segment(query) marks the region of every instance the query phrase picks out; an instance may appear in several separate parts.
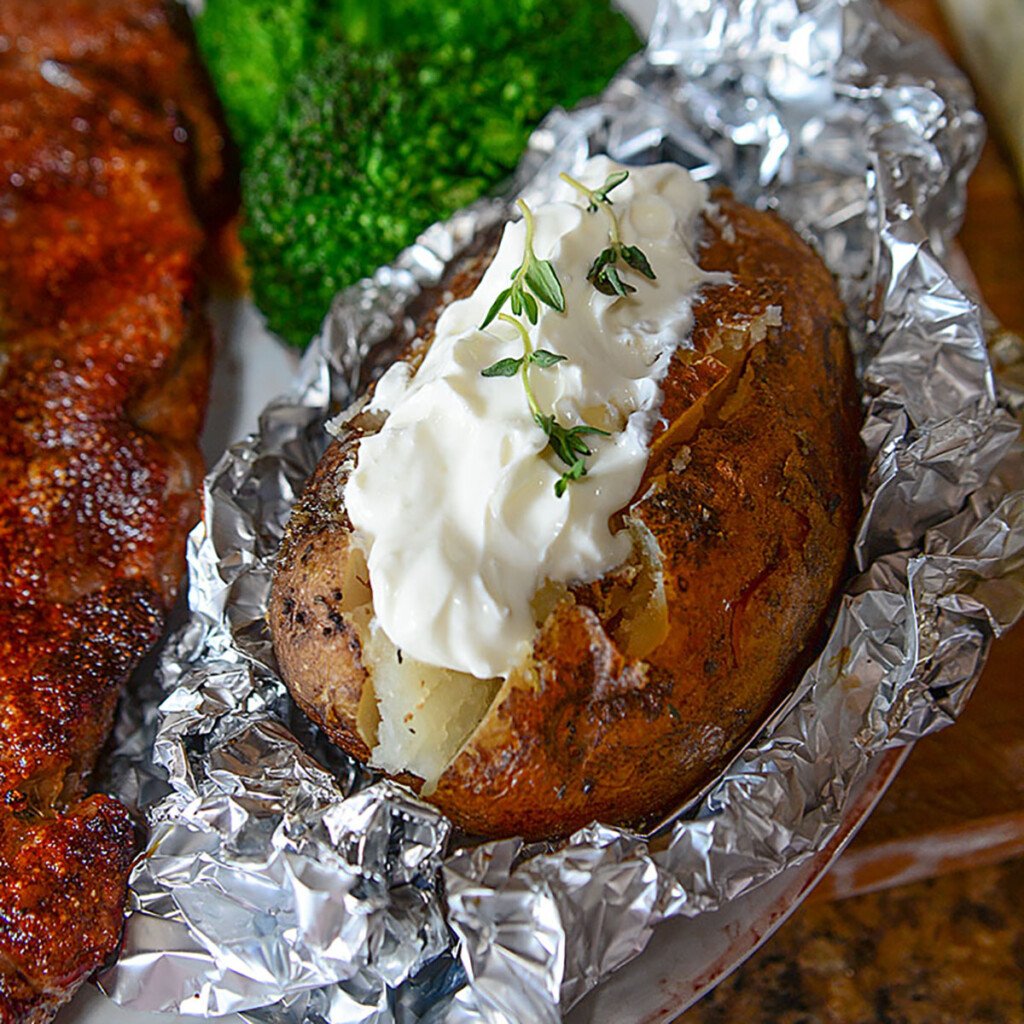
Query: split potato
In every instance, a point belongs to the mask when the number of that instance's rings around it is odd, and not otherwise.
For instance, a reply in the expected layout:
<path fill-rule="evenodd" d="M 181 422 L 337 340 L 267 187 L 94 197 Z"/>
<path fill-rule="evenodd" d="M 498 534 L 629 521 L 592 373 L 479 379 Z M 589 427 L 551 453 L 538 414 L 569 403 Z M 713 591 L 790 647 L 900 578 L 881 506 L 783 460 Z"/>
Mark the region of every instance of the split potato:
<path fill-rule="evenodd" d="M 712 778 L 774 710 L 813 658 L 844 572 L 858 514 L 861 471 L 860 408 L 842 309 L 832 279 L 818 257 L 775 215 L 751 210 L 722 192 L 705 211 L 700 266 L 730 274 L 730 282 L 706 285 L 696 301 L 691 345 L 678 347 L 662 387 L 665 399 L 642 484 L 616 524 L 633 537 L 631 558 L 596 582 L 546 587 L 533 600 L 537 629 L 531 654 L 507 679 L 486 681 L 414 662 L 370 627 L 374 605 L 364 558 L 354 543 L 342 496 L 363 435 L 380 427 L 368 413 L 354 415 L 348 434 L 331 444 L 308 484 L 285 532 L 268 615 L 280 669 L 297 703 L 342 749 L 409 782 L 467 832 L 487 836 L 557 837 L 594 821 L 643 827 L 680 805 Z M 495 248 L 492 240 L 464 258 L 446 282 L 421 302 L 418 332 L 402 356 L 415 365 L 429 344 L 437 315 L 445 304 L 472 291 Z"/>

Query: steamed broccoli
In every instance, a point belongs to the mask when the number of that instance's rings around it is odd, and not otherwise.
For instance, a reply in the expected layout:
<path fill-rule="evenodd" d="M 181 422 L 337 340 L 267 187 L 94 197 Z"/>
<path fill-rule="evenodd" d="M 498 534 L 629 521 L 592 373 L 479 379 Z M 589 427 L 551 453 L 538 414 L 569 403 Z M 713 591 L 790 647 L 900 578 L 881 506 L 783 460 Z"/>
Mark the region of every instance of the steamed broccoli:
<path fill-rule="evenodd" d="M 252 272 L 253 293 L 272 329 L 294 345 L 305 345 L 318 328 L 335 291 L 350 280 L 353 260 L 375 266 L 387 261 L 404 242 L 404 234 L 389 213 L 395 192 L 402 192 L 402 203 L 423 215 L 422 199 L 411 194 L 385 147 L 400 133 L 408 86 L 401 60 L 390 54 L 373 55 L 337 50 L 320 57 L 308 73 L 300 75 L 285 102 L 273 130 L 260 143 L 243 175 L 246 219 L 241 230 Z"/>
<path fill-rule="evenodd" d="M 310 28 L 315 0 L 210 0 L 195 24 L 197 37 L 220 96 L 229 128 L 244 154 L 272 125 L 285 90 L 307 58 L 311 39 Z"/>
<path fill-rule="evenodd" d="M 242 179 L 245 216 L 242 232 L 252 270 L 254 295 L 273 329 L 292 344 L 303 345 L 319 327 L 333 294 L 388 261 L 431 223 L 448 215 L 496 185 L 514 169 L 530 132 L 553 105 L 570 106 L 599 90 L 639 43 L 628 22 L 601 0 L 310 0 L 289 0 L 288 9 L 306 20 L 300 70 L 284 59 L 267 68 L 281 97 L 268 130 L 261 133 L 253 110 L 246 113 L 247 136 L 240 139 L 247 160 Z M 207 18 L 219 7 L 236 7 L 248 0 L 207 0 Z M 216 81 L 226 79 L 224 60 L 212 68 Z M 244 98 L 258 96 L 250 87 Z"/>

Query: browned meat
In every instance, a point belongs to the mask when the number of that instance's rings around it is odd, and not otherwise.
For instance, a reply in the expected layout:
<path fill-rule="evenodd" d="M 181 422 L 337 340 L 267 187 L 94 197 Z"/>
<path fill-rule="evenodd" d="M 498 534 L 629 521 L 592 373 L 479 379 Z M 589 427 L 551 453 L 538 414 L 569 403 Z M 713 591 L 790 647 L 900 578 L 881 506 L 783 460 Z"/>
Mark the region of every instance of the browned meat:
<path fill-rule="evenodd" d="M 210 334 L 202 313 L 198 268 L 207 224 L 230 211 L 232 170 L 216 110 L 192 52 L 182 13 L 160 0 L 0 0 L 0 985 L 0 1024 L 45 1021 L 116 948 L 135 833 L 126 810 L 107 798 L 83 798 L 86 781 L 110 728 L 120 686 L 160 633 L 182 576 L 185 532 L 198 516 L 202 465 L 197 446 L 209 374 Z"/>
<path fill-rule="evenodd" d="M 9 41 L 6 57 L 16 53 L 21 61 L 36 69 L 49 60 L 74 69 L 76 78 L 109 82 L 114 88 L 161 113 L 180 144 L 192 140 L 183 155 L 190 165 L 190 181 L 202 210 L 219 216 L 231 213 L 236 202 L 231 190 L 220 187 L 237 173 L 236 158 L 226 138 L 207 74 L 197 58 L 184 7 L 173 0 L 3 0 L 0 11 L 0 37 Z M 52 77 L 59 69 L 43 68 Z"/>
<path fill-rule="evenodd" d="M 26 821 L 8 809 L 0 809 L 0 890 L 3 894 L 0 953 L 0 1020 L 29 1024 L 46 1023 L 82 980 L 83 964 L 98 964 L 110 953 L 110 938 L 120 932 L 126 873 L 133 855 L 132 827 L 126 811 L 116 801 L 94 796 L 63 815 Z M 89 921 L 89 927 L 68 927 L 77 916 Z"/>

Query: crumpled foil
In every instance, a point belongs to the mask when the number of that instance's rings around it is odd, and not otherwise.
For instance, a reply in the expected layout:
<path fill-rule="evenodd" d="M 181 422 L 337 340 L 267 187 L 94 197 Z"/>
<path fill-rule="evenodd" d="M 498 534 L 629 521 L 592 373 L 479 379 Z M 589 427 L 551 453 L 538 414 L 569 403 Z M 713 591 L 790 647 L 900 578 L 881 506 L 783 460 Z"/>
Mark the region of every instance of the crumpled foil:
<path fill-rule="evenodd" d="M 868 0 L 663 0 L 645 53 L 632 60 L 596 102 L 544 120 L 507 192 L 430 229 L 392 265 L 338 297 L 290 392 L 264 410 L 258 433 L 231 448 L 207 478 L 205 519 L 190 536 L 190 614 L 163 654 L 161 676 L 129 701 L 113 773 L 114 791 L 144 809 L 151 825 L 148 853 L 134 870 L 124 953 L 100 984 L 115 1000 L 130 1007 L 211 1015 L 239 1011 L 247 1021 L 271 1023 L 553 1022 L 607 975 L 642 951 L 659 920 L 711 911 L 810 856 L 831 838 L 874 757 L 952 722 L 967 702 L 991 642 L 1024 611 L 1024 471 L 1014 413 L 1024 408 L 1021 344 L 993 327 L 946 265 L 984 130 L 965 80 L 934 47 Z M 623 162 L 679 161 L 698 177 L 727 183 L 746 202 L 776 208 L 817 247 L 835 273 L 849 312 L 865 398 L 864 440 L 870 459 L 864 514 L 853 554 L 857 570 L 842 599 L 829 641 L 785 707 L 700 800 L 649 836 L 595 824 L 560 844 L 527 846 L 516 840 L 459 848 L 444 818 L 404 789 L 368 773 L 322 740 L 292 706 L 278 677 L 264 618 L 274 556 L 290 509 L 328 440 L 323 423 L 354 396 L 409 330 L 406 307 L 482 227 L 506 216 L 515 193 L 542 197 L 557 173 L 602 150 Z M 986 349 L 991 336 L 998 380 Z"/>

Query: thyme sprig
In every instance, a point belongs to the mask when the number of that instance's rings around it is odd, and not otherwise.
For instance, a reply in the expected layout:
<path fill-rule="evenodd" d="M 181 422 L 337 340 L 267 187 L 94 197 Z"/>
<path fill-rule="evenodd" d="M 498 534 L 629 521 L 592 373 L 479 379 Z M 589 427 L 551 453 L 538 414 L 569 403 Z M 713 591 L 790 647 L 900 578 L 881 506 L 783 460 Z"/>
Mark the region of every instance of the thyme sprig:
<path fill-rule="evenodd" d="M 535 224 L 532 212 L 523 199 L 516 202 L 523 214 L 526 231 L 523 261 L 511 276 L 512 284 L 495 298 L 481 326 L 482 330 L 496 319 L 511 325 L 518 331 L 523 345 L 523 356 L 502 358 L 481 371 L 483 377 L 512 377 L 520 374 L 530 411 L 534 421 L 548 439 L 547 447 L 569 468 L 561 474 L 554 487 L 556 496 L 561 498 L 571 482 L 581 479 L 587 472 L 585 459 L 593 453 L 584 438 L 591 435 L 610 436 L 608 432 L 585 423 L 574 427 L 567 427 L 559 423 L 554 413 L 543 413 L 530 382 L 530 369 L 533 365 L 545 370 L 563 361 L 567 357 L 542 349 L 534 349 L 527 329 L 519 317 L 525 314 L 530 323 L 536 324 L 539 316 L 538 300 L 559 312 L 565 312 L 564 293 L 551 261 L 538 259 L 533 248 Z M 512 315 L 501 311 L 507 301 L 510 305 Z"/>
<path fill-rule="evenodd" d="M 514 316 L 520 316 L 525 312 L 532 325 L 537 323 L 539 313 L 538 300 L 559 312 L 563 312 L 565 308 L 564 294 L 551 261 L 538 259 L 533 249 L 535 225 L 532 212 L 523 199 L 518 199 L 517 203 L 524 216 L 526 231 L 524 259 L 520 265 L 511 275 L 512 284 L 497 295 L 480 327 L 485 328 L 493 321 L 508 300 Z"/>
<path fill-rule="evenodd" d="M 620 265 L 628 266 L 652 281 L 656 276 L 647 257 L 639 247 L 624 244 L 621 239 L 621 228 L 608 193 L 628 179 L 629 171 L 616 171 L 609 175 L 602 186 L 592 190 L 566 173 L 561 173 L 559 177 L 587 199 L 587 211 L 593 213 L 603 210 L 609 221 L 609 246 L 602 250 L 589 268 L 586 277 L 601 294 L 624 297 L 637 290 L 634 286 L 622 280 L 619 270 Z"/>
<path fill-rule="evenodd" d="M 486 377 L 510 377 L 520 374 L 532 417 L 548 438 L 548 446 L 561 461 L 569 467 L 557 480 L 554 487 L 556 496 L 562 498 L 568 485 L 586 475 L 585 458 L 593 453 L 583 438 L 588 435 L 610 436 L 607 432 L 587 424 L 568 428 L 558 422 L 555 414 L 545 414 L 538 403 L 530 381 L 529 370 L 533 365 L 548 369 L 566 358 L 543 349 L 534 350 L 527 330 L 521 321 L 504 313 L 497 313 L 497 319 L 516 327 L 523 344 L 523 355 L 517 358 L 508 357 L 498 361 L 480 372 Z"/>

